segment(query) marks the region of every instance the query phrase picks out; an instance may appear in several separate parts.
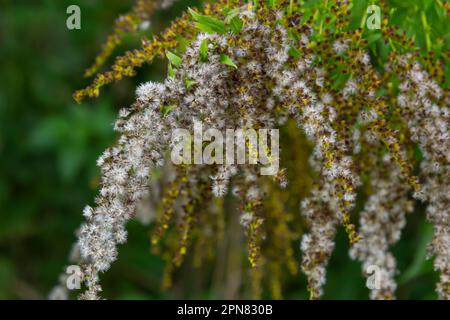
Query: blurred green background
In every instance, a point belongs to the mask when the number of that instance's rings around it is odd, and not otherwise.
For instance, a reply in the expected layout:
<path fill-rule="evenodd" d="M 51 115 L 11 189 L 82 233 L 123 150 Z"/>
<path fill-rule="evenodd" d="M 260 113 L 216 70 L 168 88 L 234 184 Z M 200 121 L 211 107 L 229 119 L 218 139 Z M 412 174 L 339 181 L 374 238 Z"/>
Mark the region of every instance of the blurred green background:
<path fill-rule="evenodd" d="M 71 245 L 75 240 L 74 231 L 82 220 L 81 211 L 86 204 L 92 204 L 96 191 L 98 172 L 95 162 L 100 153 L 115 140 L 112 124 L 118 109 L 133 102 L 135 86 L 144 81 L 162 79 L 166 73 L 163 61 L 141 68 L 137 77 L 124 80 L 105 89 L 99 99 L 76 106 L 71 96 L 74 90 L 82 87 L 89 82 L 83 78 L 83 71 L 92 63 L 102 44 L 111 30 L 114 19 L 131 8 L 133 1 L 115 0 L 46 0 L 0 0 L 0 299 L 44 299 L 55 283 L 66 262 Z M 220 298 L 212 288 L 207 272 L 180 270 L 174 289 L 164 292 L 160 290 L 160 283 L 163 266 L 162 259 L 149 253 L 148 228 L 132 221 L 129 226 L 129 242 L 120 248 L 120 258 L 102 278 L 107 299 Z M 426 243 L 430 240 L 432 231 L 423 216 L 423 207 L 409 217 L 402 241 L 393 248 L 398 261 L 400 271 L 398 295 L 400 299 L 435 299 L 434 284 L 437 278 L 430 261 L 425 260 Z M 341 232 L 338 236 L 338 244 L 329 267 L 325 298 L 336 299 L 367 299 L 368 291 L 365 287 L 359 264 L 348 259 L 346 235 Z M 308 297 L 304 274 L 288 279 L 284 287 L 284 297 L 291 299 L 304 299 Z M 195 1 L 179 1 L 177 5 L 169 10 L 158 14 L 152 21 L 152 30 L 159 29 L 189 5 L 195 5 Z M 429 23 L 433 25 L 434 5 L 416 8 L 413 3 L 422 6 L 422 1 L 391 1 L 401 9 L 401 15 L 410 17 L 424 10 L 430 15 Z M 81 30 L 67 30 L 66 25 L 66 7 L 75 3 L 81 7 Z M 116 50 L 116 54 L 127 48 L 138 47 L 140 34 L 127 37 L 124 44 Z M 416 39 L 421 46 L 423 41 L 419 35 Z M 441 36 L 433 33 L 433 41 Z M 362 8 L 369 2 L 361 1 Z"/>

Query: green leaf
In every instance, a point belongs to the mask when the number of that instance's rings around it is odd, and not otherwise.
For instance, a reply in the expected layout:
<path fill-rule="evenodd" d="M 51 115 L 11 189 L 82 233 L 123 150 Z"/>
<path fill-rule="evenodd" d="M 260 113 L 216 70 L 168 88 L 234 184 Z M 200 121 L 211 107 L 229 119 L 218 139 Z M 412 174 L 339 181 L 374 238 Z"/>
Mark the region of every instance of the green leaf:
<path fill-rule="evenodd" d="M 242 20 L 238 17 L 237 16 L 233 18 L 232 18 L 230 22 L 230 26 L 233 33 L 236 34 L 237 34 L 242 30 L 243 24 Z"/>
<path fill-rule="evenodd" d="M 289 55 L 294 58 L 299 58 L 300 56 L 301 55 L 299 50 L 293 46 L 290 46 L 288 52 Z"/>
<path fill-rule="evenodd" d="M 209 33 L 215 33 L 224 34 L 226 31 L 225 23 L 215 18 L 199 14 L 190 8 L 189 7 L 189 11 L 192 16 L 196 22 L 196 24 L 197 28 L 204 32 Z"/>
<path fill-rule="evenodd" d="M 194 85 L 197 83 L 196 81 L 188 79 L 185 80 L 186 89 L 188 90 Z"/>
<path fill-rule="evenodd" d="M 342 88 L 348 80 L 349 80 L 350 76 L 349 74 L 345 74 L 339 73 L 332 76 L 333 80 L 332 89 L 337 90 Z"/>
<path fill-rule="evenodd" d="M 208 59 L 208 39 L 203 39 L 200 45 L 199 51 L 200 59 L 202 62 L 206 62 Z"/>
<path fill-rule="evenodd" d="M 226 13 L 225 22 L 228 23 L 239 14 L 239 8 L 235 8 L 235 9 L 228 10 Z"/>
<path fill-rule="evenodd" d="M 369 45 L 375 42 L 382 37 L 382 34 L 378 32 L 377 33 L 373 33 L 367 36 L 368 45 Z"/>
<path fill-rule="evenodd" d="M 168 65 L 168 77 L 174 77 L 175 74 L 173 68 L 172 64 L 169 62 Z"/>
<path fill-rule="evenodd" d="M 163 106 L 162 109 L 163 116 L 165 116 L 172 110 L 177 106 L 175 105 L 166 105 L 168 106 Z"/>
<path fill-rule="evenodd" d="M 220 63 L 223 64 L 230 66 L 237 69 L 238 68 L 237 65 L 233 62 L 229 56 L 225 54 L 221 54 L 220 57 Z"/>
<path fill-rule="evenodd" d="M 176 67 L 180 67 L 182 62 L 182 59 L 180 57 L 169 51 L 167 51 L 166 54 L 167 58 L 169 59 L 170 63 Z"/>
<path fill-rule="evenodd" d="M 276 0 L 268 0 L 268 3 L 270 7 L 274 8 L 276 5 Z"/>

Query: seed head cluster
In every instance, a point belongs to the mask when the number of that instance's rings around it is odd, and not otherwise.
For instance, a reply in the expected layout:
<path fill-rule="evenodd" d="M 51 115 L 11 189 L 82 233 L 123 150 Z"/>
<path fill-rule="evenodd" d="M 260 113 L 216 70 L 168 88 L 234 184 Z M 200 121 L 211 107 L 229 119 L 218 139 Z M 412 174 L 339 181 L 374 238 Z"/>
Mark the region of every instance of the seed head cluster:
<path fill-rule="evenodd" d="M 417 201 L 426 203 L 426 217 L 434 228 L 434 236 L 429 248 L 430 257 L 434 257 L 434 267 L 440 274 L 437 291 L 441 299 L 450 299 L 449 172 L 450 153 L 449 124 L 449 93 L 422 65 L 420 56 L 399 33 L 385 35 L 393 44 L 401 43 L 405 50 L 393 50 L 382 70 L 375 68 L 362 30 L 348 28 L 350 1 L 338 1 L 328 10 L 337 19 L 317 22 L 295 2 L 281 1 L 274 7 L 262 3 L 257 6 L 235 1 L 220 1 L 205 6 L 202 17 L 184 15 L 152 42 L 147 42 L 145 48 L 118 59 L 115 67 L 105 75 L 98 75 L 92 86 L 76 93 L 76 99 L 97 95 L 102 85 L 134 73 L 134 68 L 152 60 L 161 51 L 178 48 L 173 33 L 183 26 L 188 45 L 177 52 L 180 62 L 171 61 L 168 76 L 163 82 L 145 82 L 136 89 L 136 100 L 130 107 L 120 110 L 114 129 L 120 134 L 116 145 L 106 150 L 96 162 L 102 172 L 99 192 L 94 204 L 83 209 L 85 221 L 78 230 L 77 263 L 82 267 L 84 290 L 81 299 L 99 299 L 101 290 L 99 276 L 118 258 L 118 245 L 127 241 L 126 223 L 132 218 L 145 216 L 143 204 L 152 215 L 146 221 L 154 221 L 151 243 L 154 253 L 163 253 L 166 264 L 163 286 L 170 287 L 172 270 L 182 264 L 185 256 L 192 250 L 199 248 L 198 262 L 222 239 L 228 217 L 223 205 L 228 194 L 237 201 L 240 213 L 238 218 L 246 238 L 254 298 L 260 297 L 264 278 L 269 278 L 272 295 L 280 298 L 281 269 L 285 268 L 295 275 L 297 268 L 292 242 L 300 239 L 301 269 L 307 277 L 310 297 L 315 300 L 323 295 L 327 266 L 334 249 L 336 232 L 342 226 L 348 235 L 350 257 L 361 262 L 363 275 L 372 264 L 381 271 L 380 288 L 371 289 L 371 299 L 394 299 L 398 269 L 390 247 L 400 239 L 408 214 L 412 214 Z M 179 127 L 193 131 L 196 122 L 225 133 L 227 128 L 288 128 L 292 122 L 302 137 L 281 145 L 281 164 L 285 155 L 307 153 L 306 161 L 281 168 L 273 177 L 260 176 L 259 165 L 186 164 L 174 166 L 167 156 L 173 146 L 170 134 Z M 417 165 L 411 151 L 419 147 L 424 158 Z M 286 206 L 291 200 L 301 212 L 292 214 Z M 364 201 L 360 213 L 354 213 L 359 196 Z M 294 232 L 291 228 L 293 222 L 302 225 L 302 231 Z M 60 285 L 54 293 L 60 298 L 63 292 Z M 287 192 L 292 196 L 285 203 L 281 202 Z M 398 80 L 395 85 L 391 80 L 394 75 Z M 167 0 L 158 4 L 163 8 Z"/>

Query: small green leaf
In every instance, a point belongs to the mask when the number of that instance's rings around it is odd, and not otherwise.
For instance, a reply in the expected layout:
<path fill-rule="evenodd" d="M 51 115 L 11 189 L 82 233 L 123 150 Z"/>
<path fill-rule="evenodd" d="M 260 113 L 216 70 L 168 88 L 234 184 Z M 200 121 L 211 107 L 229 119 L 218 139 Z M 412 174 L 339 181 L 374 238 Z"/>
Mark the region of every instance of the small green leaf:
<path fill-rule="evenodd" d="M 367 36 L 368 45 L 369 45 L 375 42 L 381 38 L 382 37 L 381 33 L 377 32 L 378 33 L 373 33 Z"/>
<path fill-rule="evenodd" d="M 170 63 L 176 67 L 180 67 L 182 62 L 182 59 L 180 57 L 169 51 L 167 51 L 166 54 L 167 58 L 169 59 Z"/>
<path fill-rule="evenodd" d="M 232 31 L 234 34 L 238 34 L 241 30 L 243 26 L 243 24 L 242 20 L 238 17 L 237 16 L 233 18 L 232 18 L 230 22 L 230 26 Z"/>
<path fill-rule="evenodd" d="M 185 80 L 186 89 L 188 90 L 194 85 L 197 83 L 196 81 L 188 79 Z"/>
<path fill-rule="evenodd" d="M 294 58 L 299 58 L 300 56 L 301 55 L 299 50 L 293 46 L 290 46 L 288 52 L 289 55 Z"/>
<path fill-rule="evenodd" d="M 221 54 L 220 57 L 220 63 L 223 64 L 230 66 L 237 69 L 238 68 L 237 65 L 233 62 L 229 56 L 225 54 Z"/>
<path fill-rule="evenodd" d="M 241 10 L 238 8 L 234 8 L 236 9 L 232 9 L 226 12 L 225 22 L 228 23 L 239 14 L 239 10 Z"/>
<path fill-rule="evenodd" d="M 168 65 L 168 77 L 174 77 L 175 74 L 173 68 L 172 64 L 169 62 Z"/>
<path fill-rule="evenodd" d="M 166 105 L 168 106 L 163 106 L 162 109 L 163 116 L 165 116 L 172 110 L 177 106 L 175 105 Z"/>
<path fill-rule="evenodd" d="M 200 45 L 199 51 L 200 59 L 202 62 L 206 62 L 208 59 L 208 39 L 203 39 Z"/>
<path fill-rule="evenodd" d="M 349 74 L 337 73 L 332 77 L 333 79 L 332 89 L 337 90 L 342 88 L 348 80 L 349 80 L 350 76 Z"/>
<path fill-rule="evenodd" d="M 190 8 L 188 8 L 188 10 L 194 19 L 194 20 L 198 21 L 199 19 L 202 15 L 201 15 L 195 11 Z"/>
<path fill-rule="evenodd" d="M 225 24 L 224 22 L 212 17 L 208 16 L 202 15 L 189 8 L 189 11 L 192 16 L 196 22 L 196 24 L 197 28 L 204 32 L 209 33 L 217 33 L 222 34 L 226 33 L 226 29 Z"/>
<path fill-rule="evenodd" d="M 270 7 L 274 8 L 276 5 L 276 0 L 268 0 L 268 3 Z"/>

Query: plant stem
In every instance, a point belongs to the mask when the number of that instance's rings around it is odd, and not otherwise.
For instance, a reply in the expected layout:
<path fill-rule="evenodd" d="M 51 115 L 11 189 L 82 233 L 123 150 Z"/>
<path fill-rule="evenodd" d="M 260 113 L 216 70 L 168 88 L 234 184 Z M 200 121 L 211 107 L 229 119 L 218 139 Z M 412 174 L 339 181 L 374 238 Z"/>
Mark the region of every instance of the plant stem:
<path fill-rule="evenodd" d="M 321 35 L 323 30 L 323 26 L 325 18 L 325 16 L 323 16 L 320 23 L 319 30 L 319 35 Z M 324 11 L 323 11 L 325 14 L 326 10 L 326 9 L 328 5 L 328 0 L 325 0 L 324 3 L 323 7 Z"/>
<path fill-rule="evenodd" d="M 426 45 L 427 51 L 430 51 L 431 49 L 431 43 L 430 32 L 430 28 L 427 22 L 427 20 L 426 15 L 424 11 L 421 12 L 421 17 L 423 29 L 425 36 Z"/>
<path fill-rule="evenodd" d="M 288 15 L 292 15 L 294 3 L 294 0 L 290 0 L 288 10 Z"/>

